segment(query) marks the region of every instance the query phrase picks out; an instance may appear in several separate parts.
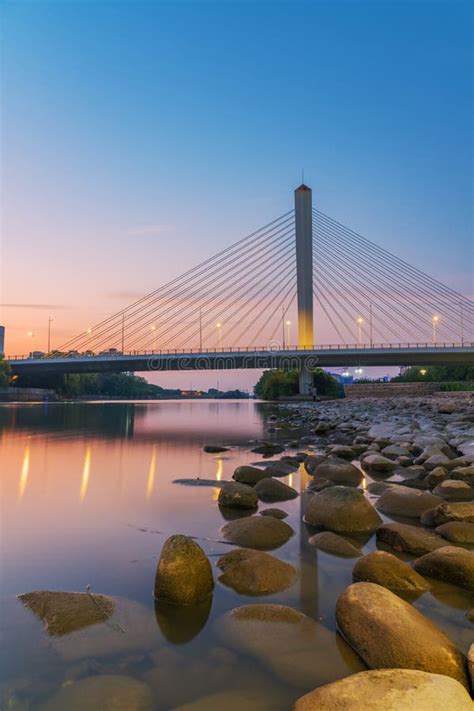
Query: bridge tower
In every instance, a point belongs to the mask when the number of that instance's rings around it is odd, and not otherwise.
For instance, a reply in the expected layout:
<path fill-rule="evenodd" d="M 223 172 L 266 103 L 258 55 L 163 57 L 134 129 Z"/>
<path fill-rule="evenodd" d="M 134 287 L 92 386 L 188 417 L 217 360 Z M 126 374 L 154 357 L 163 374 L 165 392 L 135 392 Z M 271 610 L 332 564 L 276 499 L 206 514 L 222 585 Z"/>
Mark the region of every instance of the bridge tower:
<path fill-rule="evenodd" d="M 296 243 L 297 287 L 298 331 L 298 347 L 303 348 L 312 348 L 314 343 L 313 324 L 313 283 L 312 279 L 313 271 L 312 224 L 312 190 L 302 183 L 295 191 L 295 221 Z M 304 366 L 300 373 L 300 381 L 299 386 L 300 394 L 309 394 L 311 385 L 311 374 Z"/>

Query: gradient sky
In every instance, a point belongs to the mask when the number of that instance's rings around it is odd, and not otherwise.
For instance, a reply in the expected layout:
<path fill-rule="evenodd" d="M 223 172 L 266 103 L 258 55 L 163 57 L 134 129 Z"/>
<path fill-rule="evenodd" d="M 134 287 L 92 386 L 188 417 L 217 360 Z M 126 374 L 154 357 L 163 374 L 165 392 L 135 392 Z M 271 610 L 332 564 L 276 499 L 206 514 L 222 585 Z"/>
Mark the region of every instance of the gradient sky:
<path fill-rule="evenodd" d="M 469 1 L 378 1 L 183 2 L 3 0 L 0 4 L 2 31 L 2 273 L 0 322 L 7 326 L 7 353 L 45 350 L 48 318 L 53 317 L 53 347 L 292 207 L 292 191 L 300 181 L 302 167 L 319 208 L 465 294 L 473 296 L 473 124 L 473 4 Z M 221 377 L 221 383 L 248 384 L 249 374 Z M 179 374 L 166 376 L 164 384 L 190 385 Z M 213 376 L 192 378 L 195 384 L 216 384 Z"/>

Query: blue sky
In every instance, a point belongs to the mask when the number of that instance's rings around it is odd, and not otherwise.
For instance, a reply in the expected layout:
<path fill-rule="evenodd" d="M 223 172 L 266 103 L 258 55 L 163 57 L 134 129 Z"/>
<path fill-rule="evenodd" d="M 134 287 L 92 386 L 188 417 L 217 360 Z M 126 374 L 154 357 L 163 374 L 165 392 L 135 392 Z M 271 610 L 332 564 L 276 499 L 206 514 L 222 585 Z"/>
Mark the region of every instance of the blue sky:
<path fill-rule="evenodd" d="M 1 316 L 13 339 L 22 337 L 28 324 L 42 332 L 53 305 L 58 341 L 117 309 L 291 207 L 293 189 L 300 181 L 302 167 L 319 208 L 466 294 L 473 295 L 472 140 L 473 78 L 472 3 L 460 1 L 398 1 L 264 2 L 112 2 L 7 0 L 1 3 L 3 42 L 2 70 L 4 211 L 2 303 L 41 305 L 35 311 L 7 306 Z"/>

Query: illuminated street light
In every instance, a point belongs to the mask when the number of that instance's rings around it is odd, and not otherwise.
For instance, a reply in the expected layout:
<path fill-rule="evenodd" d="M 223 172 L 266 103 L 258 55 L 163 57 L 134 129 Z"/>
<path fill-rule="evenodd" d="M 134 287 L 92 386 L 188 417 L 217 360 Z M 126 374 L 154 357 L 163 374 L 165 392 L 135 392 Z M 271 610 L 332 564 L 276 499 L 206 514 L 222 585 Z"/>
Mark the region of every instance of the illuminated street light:
<path fill-rule="evenodd" d="M 425 369 L 420 369 L 420 374 L 423 376 L 425 376 L 427 372 L 427 370 Z"/>
<path fill-rule="evenodd" d="M 89 327 L 87 329 L 87 334 L 90 334 L 88 335 L 92 334 L 92 329 L 93 328 Z"/>
<path fill-rule="evenodd" d="M 217 321 L 216 326 L 218 334 L 218 348 L 221 349 L 222 347 L 222 323 Z"/>
<path fill-rule="evenodd" d="M 288 347 L 290 345 L 291 333 L 291 321 L 289 320 L 286 321 L 287 335 L 287 343 Z"/>
<path fill-rule="evenodd" d="M 362 317 L 358 317 L 356 323 L 357 321 L 358 329 L 358 345 L 361 345 L 362 341 L 362 329 L 363 319 Z"/>
<path fill-rule="evenodd" d="M 153 324 L 150 329 L 153 334 L 153 351 L 156 350 L 156 333 L 157 329 L 156 325 Z"/>
<path fill-rule="evenodd" d="M 433 315 L 432 318 L 433 341 L 433 344 L 436 345 L 436 327 L 439 320 L 439 316 L 437 315 Z"/>

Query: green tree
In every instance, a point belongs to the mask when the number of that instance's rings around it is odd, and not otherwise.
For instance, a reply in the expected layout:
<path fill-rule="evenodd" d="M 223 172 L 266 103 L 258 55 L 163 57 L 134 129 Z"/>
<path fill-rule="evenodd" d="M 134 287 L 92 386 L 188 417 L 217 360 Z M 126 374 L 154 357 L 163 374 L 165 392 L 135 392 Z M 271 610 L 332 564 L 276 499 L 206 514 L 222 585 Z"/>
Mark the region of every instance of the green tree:
<path fill-rule="evenodd" d="M 11 381 L 11 369 L 9 364 L 4 358 L 0 357 L 0 388 L 4 388 L 8 387 Z"/>
<path fill-rule="evenodd" d="M 268 370 L 264 372 L 255 387 L 255 394 L 260 398 L 266 400 L 273 400 L 282 397 L 296 395 L 299 391 L 299 372 L 296 370 L 285 371 L 276 369 L 277 370 Z M 317 390 L 318 395 L 332 397 L 339 397 L 343 395 L 343 390 L 339 383 L 328 373 L 318 367 L 313 374 L 313 383 Z"/>

